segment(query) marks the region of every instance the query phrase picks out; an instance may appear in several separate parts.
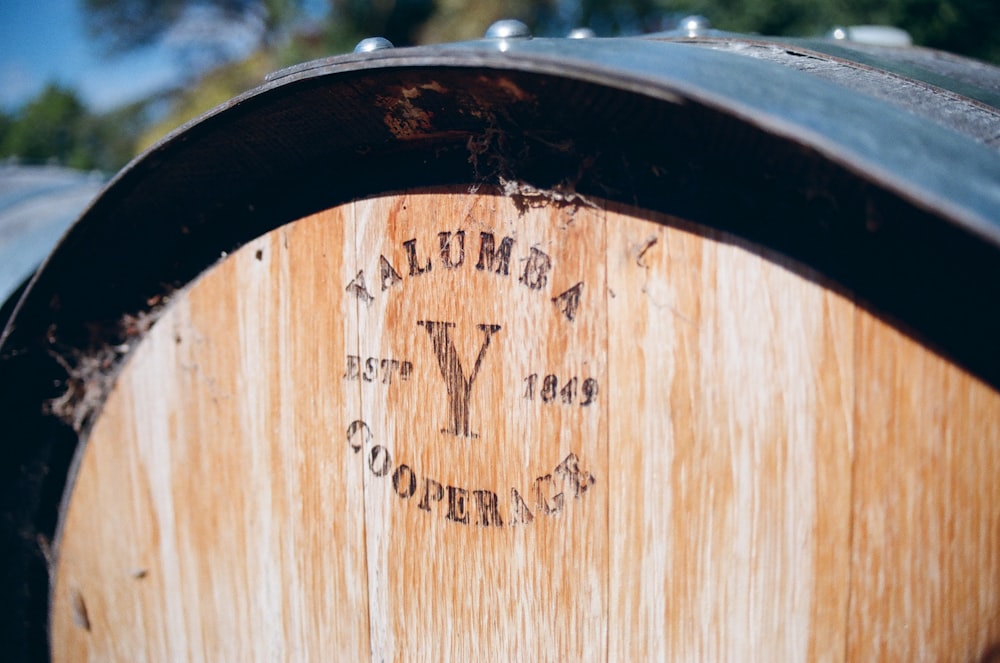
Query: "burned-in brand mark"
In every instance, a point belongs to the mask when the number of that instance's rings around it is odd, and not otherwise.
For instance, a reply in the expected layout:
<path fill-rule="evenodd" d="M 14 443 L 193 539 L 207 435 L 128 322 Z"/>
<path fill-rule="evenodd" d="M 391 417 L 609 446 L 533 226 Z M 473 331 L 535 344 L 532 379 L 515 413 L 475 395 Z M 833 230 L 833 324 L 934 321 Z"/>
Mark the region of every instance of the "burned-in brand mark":
<path fill-rule="evenodd" d="M 524 395 L 525 400 L 535 400 L 537 395 L 543 403 L 561 403 L 565 405 L 571 405 L 578 404 L 585 407 L 591 405 L 596 402 L 598 393 L 598 383 L 595 378 L 589 377 L 582 380 L 574 376 L 560 383 L 559 378 L 553 374 L 545 375 L 540 381 L 538 373 L 532 373 L 524 379 L 525 388 Z"/>
<path fill-rule="evenodd" d="M 342 379 L 349 381 L 378 382 L 385 384 L 391 384 L 395 375 L 404 382 L 409 380 L 413 370 L 413 365 L 411 361 L 387 358 L 369 357 L 365 358 L 357 355 L 348 354 L 346 358 L 346 369 Z"/>
<path fill-rule="evenodd" d="M 545 243 L 530 243 L 521 238 L 467 227 L 440 231 L 428 237 L 406 239 L 365 267 L 356 270 L 345 291 L 363 305 L 356 308 L 359 315 L 378 315 L 382 304 L 411 282 L 440 287 L 444 274 L 474 284 L 495 284 L 523 299 L 537 295 L 545 303 L 536 310 L 574 328 L 589 293 L 583 280 L 564 279 Z M 482 389 L 496 389 L 501 383 L 481 377 L 503 364 L 502 348 L 513 347 L 503 321 L 463 322 L 452 316 L 420 316 L 400 321 L 397 313 L 393 324 L 412 339 L 406 361 L 387 350 L 347 356 L 343 380 L 370 383 L 364 394 L 381 384 L 386 392 L 404 388 L 411 394 L 413 375 L 432 376 L 433 384 L 419 385 L 421 395 L 426 394 L 441 408 L 428 413 L 436 432 L 453 439 L 446 453 L 464 453 L 472 442 L 488 431 L 487 412 L 476 412 L 479 402 L 499 403 L 500 394 L 482 393 Z M 348 447 L 363 460 L 371 477 L 384 481 L 398 499 L 411 503 L 416 512 L 435 514 L 452 523 L 494 528 L 532 523 L 535 519 L 558 516 L 575 500 L 583 499 L 596 481 L 594 474 L 584 469 L 577 453 L 563 450 L 555 466 L 524 484 L 501 488 L 460 485 L 427 475 L 409 462 L 398 462 L 391 450 L 393 441 L 377 440 L 368 424 L 358 418 L 347 429 Z M 532 372 L 519 384 L 506 384 L 508 403 L 535 401 L 543 408 L 569 406 L 597 413 L 598 379 L 576 369 Z"/>
<path fill-rule="evenodd" d="M 416 509 L 431 514 L 437 514 L 451 522 L 482 527 L 498 527 L 532 524 L 538 514 L 552 518 L 563 512 L 569 503 L 568 499 L 577 500 L 584 498 L 596 481 L 596 477 L 581 466 L 581 462 L 576 453 L 570 453 L 549 472 L 534 479 L 527 491 L 512 486 L 509 491 L 478 488 L 474 489 L 447 484 L 427 476 L 421 476 L 407 463 L 396 464 L 388 447 L 376 441 L 368 424 L 361 420 L 355 420 L 347 429 L 348 447 L 356 454 L 362 453 L 369 471 L 376 479 L 390 478 L 393 492 L 402 500 L 416 502 Z"/>
<path fill-rule="evenodd" d="M 467 230 L 441 230 L 437 234 L 437 250 L 429 253 L 418 244 L 417 237 L 406 240 L 400 243 L 404 260 L 395 263 L 384 254 L 380 254 L 374 269 L 378 278 L 370 284 L 365 269 L 359 269 L 344 289 L 367 306 L 376 300 L 376 292 L 385 293 L 409 279 L 417 279 L 438 269 L 453 271 L 473 268 L 480 273 L 512 278 L 511 269 L 512 263 L 521 265 L 516 281 L 532 292 L 543 292 L 552 281 L 554 261 L 550 255 L 537 246 L 527 247 L 527 254 L 517 255 L 515 251 L 517 244 L 514 237 L 505 236 L 498 239 L 493 232 L 480 231 L 477 251 L 471 237 L 467 238 Z M 580 307 L 584 283 L 580 281 L 552 298 L 553 306 L 570 321 L 574 320 Z"/>
<path fill-rule="evenodd" d="M 440 432 L 457 436 L 478 437 L 470 430 L 469 417 L 469 403 L 473 384 L 478 374 L 491 339 L 502 327 L 496 324 L 480 324 L 476 326 L 483 333 L 483 341 L 471 371 L 467 377 L 448 330 L 455 327 L 455 323 L 438 321 L 419 321 L 417 324 L 425 329 L 431 338 L 434 353 L 441 374 L 444 380 L 448 397 L 449 425 Z"/>

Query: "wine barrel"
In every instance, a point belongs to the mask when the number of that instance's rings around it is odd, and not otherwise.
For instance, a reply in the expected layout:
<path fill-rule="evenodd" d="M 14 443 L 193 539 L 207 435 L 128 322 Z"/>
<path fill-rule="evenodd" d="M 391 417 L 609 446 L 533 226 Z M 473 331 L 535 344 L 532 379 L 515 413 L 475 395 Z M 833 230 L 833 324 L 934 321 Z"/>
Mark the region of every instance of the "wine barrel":
<path fill-rule="evenodd" d="M 12 656 L 60 660 L 992 660 L 1000 643 L 1000 176 L 997 68 L 932 52 L 707 34 L 613 39 L 531 39 L 509 34 L 476 42 L 361 52 L 295 66 L 174 133 L 120 173 L 66 235 L 17 306 L 0 343 L 5 634 Z"/>

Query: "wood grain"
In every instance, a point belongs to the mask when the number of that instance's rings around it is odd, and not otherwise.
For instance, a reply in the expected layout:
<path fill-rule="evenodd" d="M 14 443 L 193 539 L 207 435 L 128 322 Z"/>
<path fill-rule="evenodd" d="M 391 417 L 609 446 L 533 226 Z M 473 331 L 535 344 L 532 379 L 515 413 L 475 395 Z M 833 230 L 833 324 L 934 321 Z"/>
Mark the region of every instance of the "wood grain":
<path fill-rule="evenodd" d="M 859 362 L 855 422 L 858 435 L 853 508 L 850 651 L 855 660 L 978 661 L 991 651 L 996 657 L 1000 634 L 1000 466 L 1000 402 L 996 393 L 900 334 L 886 332 L 880 322 L 866 314 L 858 315 L 858 341 L 864 361 Z"/>
<path fill-rule="evenodd" d="M 51 608 L 54 660 L 613 660 L 977 660 L 1000 641 L 1000 445 L 1000 395 L 871 315 L 808 270 L 735 238 L 631 208 L 552 204 L 545 199 L 438 190 L 380 197 L 336 207 L 273 231 L 232 254 L 179 294 L 131 357 L 88 438 L 62 521 Z"/>
<path fill-rule="evenodd" d="M 614 538 L 612 567 L 625 572 L 611 575 L 616 606 L 608 621 L 618 625 L 613 650 L 616 660 L 743 660 L 750 651 L 758 660 L 843 660 L 843 635 L 847 601 L 851 417 L 851 396 L 837 387 L 852 379 L 851 303 L 783 267 L 777 256 L 760 257 L 722 236 L 703 237 L 675 227 L 633 223 L 617 225 L 616 242 L 609 241 L 609 272 L 616 275 L 609 304 L 612 401 L 611 439 L 623 441 L 627 452 L 610 456 L 615 479 L 612 521 L 625 530 Z"/>

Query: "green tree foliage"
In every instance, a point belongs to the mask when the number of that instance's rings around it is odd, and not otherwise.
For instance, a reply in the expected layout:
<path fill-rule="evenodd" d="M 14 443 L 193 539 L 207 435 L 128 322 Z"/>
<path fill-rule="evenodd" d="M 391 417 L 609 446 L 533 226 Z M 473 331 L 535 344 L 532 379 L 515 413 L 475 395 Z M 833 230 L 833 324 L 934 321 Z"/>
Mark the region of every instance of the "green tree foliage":
<path fill-rule="evenodd" d="M 140 104 L 124 107 L 102 115 L 96 115 L 89 112 L 74 92 L 54 84 L 48 84 L 41 93 L 13 115 L 0 115 L 0 158 L 14 158 L 29 163 L 44 163 L 53 162 L 75 168 L 88 170 L 95 169 L 111 172 L 117 171 L 133 156 L 136 139 L 144 124 L 144 106 Z"/>
<path fill-rule="evenodd" d="M 171 0 L 84 0 L 85 17 L 87 28 L 95 37 L 106 42 L 113 51 L 122 51 L 139 46 L 147 45 L 164 33 L 169 26 L 179 19 L 184 3 Z"/>
<path fill-rule="evenodd" d="M 708 18 L 714 27 L 726 31 L 777 36 L 819 36 L 840 25 L 878 24 L 895 26 L 907 30 L 917 44 L 996 62 L 1000 61 L 1000 2 L 993 0 L 581 0 L 572 4 L 577 24 L 591 26 L 601 34 L 631 33 L 668 28 L 685 14 L 701 14 Z"/>
<path fill-rule="evenodd" d="M 419 38 L 420 43 L 440 43 L 481 38 L 490 24 L 499 19 L 515 18 L 527 23 L 535 35 L 563 35 L 559 20 L 559 6 L 576 4 L 558 0 L 501 0 L 494 2 L 476 2 L 472 0 L 436 0 L 434 13 L 420 29 Z"/>
<path fill-rule="evenodd" d="M 435 0 L 330 0 L 333 20 L 339 31 L 359 37 L 370 36 L 381 36 L 387 38 L 396 46 L 407 46 L 417 43 L 420 28 L 436 11 Z"/>
<path fill-rule="evenodd" d="M 86 24 L 90 32 L 107 46 L 111 52 L 119 53 L 154 43 L 182 20 L 188 12 L 198 9 L 209 11 L 219 18 L 222 23 L 243 21 L 249 16 L 258 16 L 263 23 L 265 44 L 279 30 L 297 16 L 301 6 L 301 0 L 82 0 Z"/>
<path fill-rule="evenodd" d="M 16 116 L 5 135 L 2 148 L 4 154 L 30 161 L 42 161 L 54 159 L 67 164 L 75 148 L 81 124 L 87 113 L 83 105 L 73 92 L 50 83 L 38 96 L 27 104 Z"/>
<path fill-rule="evenodd" d="M 12 116 L 0 110 L 0 149 L 2 149 L 13 122 L 14 121 Z"/>
<path fill-rule="evenodd" d="M 1000 3 L 996 0 L 888 0 L 882 3 L 871 0 L 854 0 L 847 5 L 847 10 L 855 14 L 861 14 L 875 17 L 874 21 L 896 25 L 909 31 L 917 44 L 952 52 L 968 55 L 1000 63 Z"/>

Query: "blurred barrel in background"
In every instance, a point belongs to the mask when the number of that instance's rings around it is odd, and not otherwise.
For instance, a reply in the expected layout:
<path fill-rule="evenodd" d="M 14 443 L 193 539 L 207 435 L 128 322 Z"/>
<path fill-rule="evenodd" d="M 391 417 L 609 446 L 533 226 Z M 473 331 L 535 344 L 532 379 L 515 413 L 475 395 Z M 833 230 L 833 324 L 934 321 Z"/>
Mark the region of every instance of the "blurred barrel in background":
<path fill-rule="evenodd" d="M 405 49 L 379 48 L 293 67 L 172 135 L 117 176 L 56 248 L 13 314 L 0 344 L 5 591 L 18 652 L 69 660 L 447 659 L 456 660 L 989 660 L 1000 640 L 1000 315 L 1000 168 L 997 69 L 934 52 L 815 41 L 775 41 L 698 31 L 631 39 L 531 39 L 513 30 L 477 42 Z"/>
<path fill-rule="evenodd" d="M 17 298 L 14 294 L 21 288 L 56 244 L 60 236 L 80 214 L 101 189 L 105 180 L 99 174 L 82 172 L 54 166 L 22 165 L 12 162 L 0 163 L 0 304 L 5 304 L 0 315 L 5 323 Z"/>

